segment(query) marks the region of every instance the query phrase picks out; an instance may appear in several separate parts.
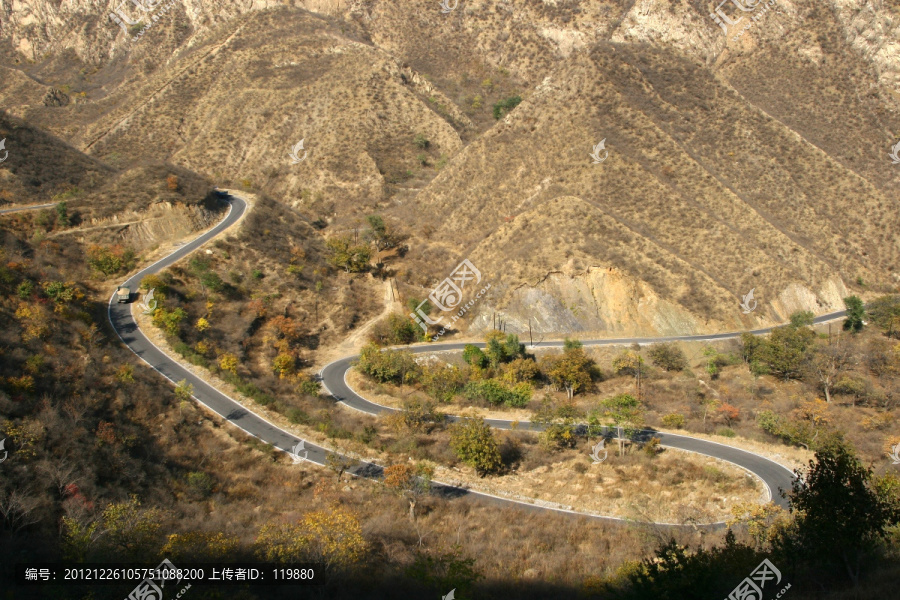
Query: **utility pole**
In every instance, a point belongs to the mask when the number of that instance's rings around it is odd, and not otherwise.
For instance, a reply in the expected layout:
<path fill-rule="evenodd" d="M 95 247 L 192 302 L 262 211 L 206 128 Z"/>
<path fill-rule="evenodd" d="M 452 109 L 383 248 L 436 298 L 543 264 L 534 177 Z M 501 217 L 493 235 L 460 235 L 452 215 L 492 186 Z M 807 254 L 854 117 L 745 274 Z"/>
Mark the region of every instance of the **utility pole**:
<path fill-rule="evenodd" d="M 642 374 L 643 358 L 640 356 L 638 356 L 637 373 L 636 380 L 638 401 L 641 402 L 642 400 Z"/>
<path fill-rule="evenodd" d="M 529 331 L 530 343 L 532 347 L 534 346 L 533 341 L 532 329 L 530 321 L 530 316 L 529 319 Z"/>

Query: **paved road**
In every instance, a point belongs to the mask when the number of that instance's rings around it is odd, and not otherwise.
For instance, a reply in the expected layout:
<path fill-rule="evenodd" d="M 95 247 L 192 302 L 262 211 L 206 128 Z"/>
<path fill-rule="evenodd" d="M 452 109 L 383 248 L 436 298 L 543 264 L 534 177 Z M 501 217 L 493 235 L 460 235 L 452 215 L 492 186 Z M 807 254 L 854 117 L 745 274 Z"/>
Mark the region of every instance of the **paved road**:
<path fill-rule="evenodd" d="M 50 203 L 48 204 L 34 205 L 30 206 L 10 208 L 0 210 L 0 214 L 12 213 L 30 210 L 35 210 L 41 208 L 51 207 L 57 205 L 54 203 Z"/>
<path fill-rule="evenodd" d="M 733 463 L 753 473 L 762 480 L 767 488 L 769 497 L 782 507 L 787 508 L 787 501 L 780 494 L 780 490 L 790 490 L 793 474 L 790 470 L 769 459 L 751 452 L 714 442 L 676 434 L 647 430 L 635 437 L 646 439 L 651 435 L 660 438 L 662 446 L 703 454 Z M 356 360 L 356 355 L 331 362 L 321 370 L 320 375 L 327 390 L 338 401 L 356 410 L 375 415 L 392 412 L 396 409 L 374 403 L 357 394 L 346 381 L 346 374 Z M 625 338 L 581 340 L 585 346 L 624 345 L 679 341 L 712 341 L 738 338 L 742 332 L 728 332 L 730 333 L 672 336 L 653 338 Z M 433 353 L 447 351 L 461 351 L 467 343 L 446 343 L 407 347 L 413 353 Z M 844 317 L 847 311 L 836 311 L 815 318 L 814 323 L 823 323 Z M 485 419 L 492 427 L 500 429 L 511 429 L 512 422 L 507 420 Z M 529 348 L 545 348 L 562 347 L 563 342 L 549 341 L 535 344 Z M 537 431 L 541 428 L 527 422 L 518 422 L 516 428 Z M 770 333 L 774 327 L 751 330 L 751 334 L 760 335 Z M 448 420 L 457 421 L 458 417 L 450 416 Z M 474 345 L 484 348 L 485 343 L 478 343 Z"/>
<path fill-rule="evenodd" d="M 199 402 L 245 432 L 288 453 L 302 440 L 247 409 L 191 373 L 156 347 L 140 330 L 131 313 L 131 304 L 118 304 L 114 292 L 109 301 L 108 315 L 112 325 L 122 341 L 142 360 L 173 383 L 185 380 L 193 386 L 194 398 Z M 734 463 L 757 475 L 766 485 L 772 498 L 779 504 L 785 505 L 778 492 L 780 488 L 789 489 L 792 475 L 788 469 L 762 456 L 717 443 L 669 433 L 655 433 L 665 446 L 704 454 Z M 141 278 L 156 273 L 180 260 L 234 224 L 245 212 L 247 205 L 242 198 L 230 196 L 228 214 L 218 225 L 166 257 L 135 274 L 123 284 L 137 291 Z M 327 365 L 320 373 L 325 387 L 336 400 L 358 410 L 375 415 L 394 410 L 363 399 L 346 384 L 345 375 L 356 357 L 347 357 Z M 435 492 L 446 497 L 466 497 L 498 505 L 571 513 L 609 521 L 627 521 L 619 518 L 592 515 L 501 498 L 436 482 L 433 488 Z M 736 332 L 723 334 L 656 338 L 632 338 L 582 341 L 586 345 L 625 344 L 683 340 L 695 341 L 729 339 L 741 335 Z M 383 475 L 382 466 L 360 461 L 349 472 L 360 477 L 379 478 Z M 318 465 L 325 465 L 330 451 L 305 441 L 306 459 Z M 413 352 L 426 353 L 463 349 L 463 342 L 410 347 Z M 842 317 L 843 311 L 817 317 L 816 323 Z M 493 427 L 510 429 L 510 421 L 487 420 Z M 562 342 L 542 342 L 539 347 L 561 346 Z M 751 332 L 758 335 L 769 332 L 771 327 Z M 529 423 L 522 423 L 519 428 L 535 428 Z M 680 527 L 685 525 L 661 524 Z M 717 528 L 721 523 L 710 524 Z"/>

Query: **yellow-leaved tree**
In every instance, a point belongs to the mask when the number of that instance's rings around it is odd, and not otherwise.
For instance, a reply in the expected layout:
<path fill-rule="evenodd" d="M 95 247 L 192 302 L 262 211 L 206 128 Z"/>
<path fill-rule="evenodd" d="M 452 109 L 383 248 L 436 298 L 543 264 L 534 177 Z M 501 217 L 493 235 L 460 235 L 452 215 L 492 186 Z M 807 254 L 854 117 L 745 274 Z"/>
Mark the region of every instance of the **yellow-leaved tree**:
<path fill-rule="evenodd" d="M 308 512 L 296 523 L 268 523 L 262 527 L 256 542 L 258 555 L 264 560 L 274 562 L 287 563 L 312 562 L 322 564 L 329 570 L 347 569 L 361 562 L 366 553 L 368 545 L 363 537 L 360 522 L 354 513 L 345 508 L 335 506 L 328 510 Z"/>
<path fill-rule="evenodd" d="M 197 562 L 223 562 L 234 559 L 239 545 L 239 540 L 235 537 L 227 536 L 221 532 L 212 533 L 197 531 L 191 531 L 186 533 L 169 535 L 165 544 L 162 549 L 162 554 L 177 563 L 179 560 Z"/>

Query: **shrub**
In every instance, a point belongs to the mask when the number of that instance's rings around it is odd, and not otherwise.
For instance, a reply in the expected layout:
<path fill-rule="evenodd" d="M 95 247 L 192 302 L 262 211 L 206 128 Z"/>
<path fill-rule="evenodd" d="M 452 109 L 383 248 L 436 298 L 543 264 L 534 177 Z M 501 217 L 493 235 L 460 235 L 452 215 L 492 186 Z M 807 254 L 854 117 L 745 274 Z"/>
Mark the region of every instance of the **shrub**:
<path fill-rule="evenodd" d="M 382 383 L 389 382 L 401 384 L 417 378 L 419 368 L 412 355 L 409 351 L 389 350 L 380 350 L 375 344 L 371 343 L 362 348 L 357 366 L 363 373 Z"/>
<path fill-rule="evenodd" d="M 56 214 L 56 224 L 61 227 L 66 227 L 70 225 L 70 220 L 67 209 L 67 205 L 64 201 L 59 203 L 55 206 Z"/>
<path fill-rule="evenodd" d="M 285 413 L 286 416 L 291 423 L 298 424 L 308 424 L 310 421 L 310 417 L 306 412 L 299 408 L 293 407 L 295 408 L 289 408 Z"/>
<path fill-rule="evenodd" d="M 336 268 L 340 268 L 349 273 L 362 272 L 368 268 L 371 256 L 371 251 L 369 246 L 365 244 L 354 244 L 352 238 L 348 236 L 331 237 L 326 241 L 327 255 L 327 259 L 330 264 Z"/>
<path fill-rule="evenodd" d="M 433 402 L 428 400 L 422 401 L 416 398 L 410 398 L 403 401 L 402 409 L 388 416 L 387 424 L 398 431 L 406 430 L 430 432 L 436 425 L 443 422 L 445 416 L 436 410 Z"/>
<path fill-rule="evenodd" d="M 493 115 L 496 120 L 501 119 L 504 115 L 512 110 L 522 102 L 522 98 L 518 95 L 514 95 L 496 103 L 493 108 Z"/>
<path fill-rule="evenodd" d="M 797 311 L 792 313 L 789 318 L 791 326 L 795 328 L 802 327 L 811 327 L 814 323 L 814 313 L 810 311 Z"/>
<path fill-rule="evenodd" d="M 682 428 L 685 424 L 685 418 L 683 414 L 677 413 L 672 413 L 664 416 L 662 420 L 663 425 L 670 428 L 674 428 L 678 429 Z"/>
<path fill-rule="evenodd" d="M 134 266 L 136 259 L 133 250 L 118 245 L 109 247 L 98 245 L 90 245 L 87 250 L 87 261 L 89 266 L 96 271 L 106 276 L 110 276 L 118 273 L 123 270 L 130 270 Z"/>
<path fill-rule="evenodd" d="M 540 375 L 540 371 L 534 360 L 523 358 L 517 358 L 511 362 L 504 364 L 501 368 L 502 374 L 502 378 L 505 382 L 510 384 L 521 383 L 528 383 L 533 381 Z"/>
<path fill-rule="evenodd" d="M 202 472 L 191 472 L 186 475 L 186 481 L 189 488 L 201 497 L 207 497 L 212 493 L 214 486 L 214 481 L 210 475 Z"/>
<path fill-rule="evenodd" d="M 731 438 L 736 437 L 736 433 L 733 429 L 726 427 L 722 427 L 724 428 L 719 428 L 716 432 L 716 434 L 725 437 Z"/>
<path fill-rule="evenodd" d="M 462 356 L 466 363 L 476 367 L 482 368 L 487 365 L 487 358 L 483 351 L 475 345 L 467 344 L 464 348 Z"/>
<path fill-rule="evenodd" d="M 450 446 L 459 458 L 466 464 L 474 468 L 479 475 L 496 472 L 501 467 L 501 461 L 499 445 L 490 427 L 482 418 L 467 418 L 452 425 L 450 429 Z"/>
<path fill-rule="evenodd" d="M 686 357 L 679 347 L 674 343 L 660 343 L 651 346 L 648 353 L 651 361 L 654 365 L 659 367 L 667 371 L 679 371 L 684 370 L 687 366 L 687 361 Z"/>
<path fill-rule="evenodd" d="M 546 448 L 574 448 L 577 443 L 577 439 L 576 426 L 569 420 L 562 422 L 553 422 L 547 425 L 546 428 L 540 435 L 541 444 Z"/>
<path fill-rule="evenodd" d="M 526 406 L 531 399 L 532 389 L 528 383 L 521 383 L 514 386 L 508 387 L 498 380 L 490 379 L 488 380 L 474 381 L 466 384 L 463 390 L 463 394 L 469 401 L 483 401 L 495 406 L 503 404 L 507 406 L 520 408 Z"/>
<path fill-rule="evenodd" d="M 642 360 L 639 354 L 632 350 L 623 350 L 613 361 L 612 365 L 615 375 L 634 376 L 638 374 L 638 370 L 643 368 Z"/>
<path fill-rule="evenodd" d="M 441 402 L 449 402 L 463 387 L 466 383 L 466 375 L 462 370 L 455 366 L 440 363 L 435 365 L 429 365 L 421 367 L 420 381 L 428 395 Z"/>
<path fill-rule="evenodd" d="M 392 313 L 376 323 L 373 327 L 369 337 L 372 342 L 382 346 L 408 344 L 415 342 L 421 330 L 410 319 L 399 313 Z"/>

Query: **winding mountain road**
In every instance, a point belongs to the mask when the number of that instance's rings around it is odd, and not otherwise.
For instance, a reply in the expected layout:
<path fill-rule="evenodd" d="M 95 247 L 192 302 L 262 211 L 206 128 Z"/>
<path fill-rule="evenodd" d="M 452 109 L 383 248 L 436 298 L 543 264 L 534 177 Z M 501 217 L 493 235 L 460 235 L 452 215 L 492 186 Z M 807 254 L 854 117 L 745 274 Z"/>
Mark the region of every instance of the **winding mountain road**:
<path fill-rule="evenodd" d="M 142 333 L 132 315 L 131 303 L 117 303 L 115 291 L 110 297 L 108 315 L 111 324 L 124 344 L 148 365 L 174 384 L 184 379 L 193 386 L 193 398 L 248 434 L 289 454 L 301 439 L 275 425 L 219 391 L 169 357 Z M 670 433 L 651 432 L 664 446 L 702 454 L 733 463 L 751 472 L 763 481 L 771 498 L 780 505 L 786 505 L 778 490 L 791 488 L 792 472 L 778 463 L 757 454 L 718 443 Z M 214 227 L 169 255 L 136 273 L 123 284 L 136 291 L 143 276 L 157 273 L 180 260 L 233 225 L 247 210 L 246 200 L 230 195 L 229 209 L 224 219 Z M 321 377 L 325 388 L 337 401 L 357 410 L 374 415 L 396 410 L 370 402 L 352 390 L 346 381 L 346 374 L 356 357 L 351 356 L 333 362 L 322 368 Z M 471 497 L 506 506 L 515 506 L 569 513 L 610 521 L 624 522 L 624 519 L 526 503 L 435 482 L 433 491 L 447 497 Z M 644 344 L 665 341 L 708 341 L 729 339 L 739 336 L 741 332 L 721 334 L 654 338 L 632 338 L 593 340 L 581 340 L 585 346 L 627 344 Z M 377 464 L 360 461 L 350 472 L 357 476 L 377 479 L 383 475 L 383 468 Z M 462 349 L 466 343 L 447 343 L 409 347 L 413 353 L 430 353 Z M 306 459 L 318 465 L 325 465 L 330 451 L 305 441 Z M 489 419 L 488 424 L 500 429 L 511 429 L 511 421 Z M 817 323 L 840 318 L 844 310 L 816 317 Z M 542 342 L 536 347 L 559 347 L 563 342 Z M 537 429 L 528 422 L 517 425 L 521 429 Z M 753 335 L 771 332 L 772 328 L 753 330 Z M 681 524 L 657 523 L 675 527 L 689 527 Z M 713 523 L 705 526 L 718 527 L 723 523 Z"/>
<path fill-rule="evenodd" d="M 51 207 L 57 205 L 54 203 L 50 203 L 48 204 L 44 204 L 10 208 L 0 209 L 0 214 L 14 213 L 32 210 L 38 210 L 36 209 Z"/>

